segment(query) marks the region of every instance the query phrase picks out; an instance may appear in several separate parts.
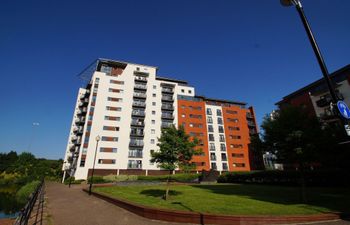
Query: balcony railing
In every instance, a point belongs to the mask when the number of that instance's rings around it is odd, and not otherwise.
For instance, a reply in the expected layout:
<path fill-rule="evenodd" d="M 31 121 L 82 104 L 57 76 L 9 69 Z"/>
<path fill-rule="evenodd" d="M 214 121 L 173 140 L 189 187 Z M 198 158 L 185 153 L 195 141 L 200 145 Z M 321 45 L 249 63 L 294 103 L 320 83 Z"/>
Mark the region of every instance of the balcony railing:
<path fill-rule="evenodd" d="M 210 147 L 210 151 L 215 151 L 215 147 Z"/>
<path fill-rule="evenodd" d="M 141 151 L 129 150 L 128 157 L 131 158 L 142 158 L 143 156 L 143 152 Z"/>
<path fill-rule="evenodd" d="M 128 169 L 142 169 L 142 164 L 140 164 L 128 163 Z"/>
<path fill-rule="evenodd" d="M 163 104 L 161 108 L 161 109 L 166 110 L 174 110 L 174 107 L 171 105 L 165 105 Z"/>
<path fill-rule="evenodd" d="M 142 147 L 144 146 L 144 142 L 142 141 L 130 141 L 129 146 Z"/>
<path fill-rule="evenodd" d="M 136 76 L 135 77 L 135 81 L 143 82 L 147 82 L 147 78 L 146 77 Z"/>
<path fill-rule="evenodd" d="M 146 98 L 147 97 L 145 93 L 137 93 L 136 91 L 133 95 L 134 97 L 139 98 Z"/>
<path fill-rule="evenodd" d="M 227 157 L 225 156 L 224 158 L 223 156 L 221 160 L 223 161 L 227 161 Z"/>
<path fill-rule="evenodd" d="M 135 107 L 140 107 L 145 108 L 146 107 L 146 103 L 144 102 L 136 102 L 134 101 L 132 105 Z"/>
<path fill-rule="evenodd" d="M 246 116 L 248 119 L 253 119 L 253 117 L 251 113 L 247 113 Z"/>
<path fill-rule="evenodd" d="M 135 83 L 134 89 L 147 90 L 147 86 L 146 85 L 136 84 Z"/>
<path fill-rule="evenodd" d="M 216 161 L 216 156 L 210 156 L 210 160 L 212 161 Z"/>
<path fill-rule="evenodd" d="M 142 131 L 136 130 L 138 131 L 132 130 L 130 133 L 131 136 L 144 136 L 144 132 Z"/>
<path fill-rule="evenodd" d="M 163 113 L 161 117 L 165 119 L 174 119 L 174 118 L 173 114 L 169 114 Z"/>
<path fill-rule="evenodd" d="M 248 126 L 251 127 L 255 127 L 255 123 L 254 123 L 250 121 L 248 121 Z"/>
<path fill-rule="evenodd" d="M 144 122 L 140 121 L 138 121 L 132 120 L 131 123 L 132 126 L 144 126 Z"/>
<path fill-rule="evenodd" d="M 222 151 L 226 151 L 226 148 L 222 147 L 220 147 L 221 152 Z"/>
<path fill-rule="evenodd" d="M 162 96 L 161 100 L 162 98 L 162 101 L 170 101 L 170 102 L 174 101 L 173 97 L 171 96 Z"/>
<path fill-rule="evenodd" d="M 172 123 L 168 123 L 165 122 L 161 123 L 161 125 L 162 128 L 167 128 L 173 125 Z"/>
<path fill-rule="evenodd" d="M 136 110 L 132 111 L 132 115 L 134 116 L 138 116 L 143 117 L 145 116 L 145 112 L 143 111 L 134 111 Z"/>
<path fill-rule="evenodd" d="M 174 93 L 174 90 L 171 88 L 162 88 L 162 92 L 167 93 Z"/>

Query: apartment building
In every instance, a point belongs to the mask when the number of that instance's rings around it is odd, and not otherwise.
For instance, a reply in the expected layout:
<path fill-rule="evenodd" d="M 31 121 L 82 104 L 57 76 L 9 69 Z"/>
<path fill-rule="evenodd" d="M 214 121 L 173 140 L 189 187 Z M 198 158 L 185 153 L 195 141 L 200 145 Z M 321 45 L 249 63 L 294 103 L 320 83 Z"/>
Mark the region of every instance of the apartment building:
<path fill-rule="evenodd" d="M 331 98 L 328 88 L 323 78 L 322 78 L 286 96 L 280 101 L 275 104 L 280 108 L 282 108 L 288 105 L 298 106 L 302 106 L 309 112 L 311 116 L 316 116 L 325 122 L 333 121 L 335 118 L 330 108 Z M 330 77 L 337 94 L 339 100 L 343 100 L 348 105 L 350 105 L 350 65 L 348 65 L 330 74 Z M 270 116 L 273 116 L 274 111 Z"/>
<path fill-rule="evenodd" d="M 251 170 L 251 164 L 249 160 L 249 136 L 258 132 L 256 124 L 254 111 L 252 107 L 246 108 L 247 103 L 214 99 L 194 95 L 196 90 L 185 81 L 158 76 L 156 67 L 104 59 L 99 59 L 84 71 L 85 76 L 89 78 L 89 82 L 86 87 L 79 89 L 65 155 L 63 170 L 78 179 L 86 179 L 91 173 L 96 153 L 95 174 L 103 175 L 112 174 L 132 174 L 155 175 L 167 173 L 150 162 L 152 151 L 158 151 L 157 142 L 163 128 L 173 125 L 177 126 L 183 125 L 188 134 L 199 139 L 203 155 L 193 157 L 193 163 L 197 164 L 196 170 L 241 171 Z M 98 135 L 99 141 L 95 140 Z"/>

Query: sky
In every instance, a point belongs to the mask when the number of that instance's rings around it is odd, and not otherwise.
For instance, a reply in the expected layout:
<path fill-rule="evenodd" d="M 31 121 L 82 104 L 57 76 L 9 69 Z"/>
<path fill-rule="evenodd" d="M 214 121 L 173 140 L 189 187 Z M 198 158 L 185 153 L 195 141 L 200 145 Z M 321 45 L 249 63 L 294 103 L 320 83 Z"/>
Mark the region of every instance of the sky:
<path fill-rule="evenodd" d="M 275 109 L 275 104 L 284 96 L 322 77 L 319 67 L 295 7 L 282 7 L 278 0 L 159 0 L 97 1 L 35 0 L 31 1 L 9 0 L 2 0 L 0 10 L 0 74 L 1 78 L 0 99 L 2 104 L 0 114 L 0 153 L 14 150 L 18 152 L 29 151 L 39 157 L 54 159 L 63 158 L 66 146 L 78 89 L 84 83 L 76 76 L 96 58 L 107 58 L 159 67 L 158 75 L 186 80 L 196 88 L 196 94 L 216 98 L 243 101 L 255 107 L 259 125 L 265 115 Z M 349 14 L 350 0 L 302 0 L 304 9 L 322 52 L 329 71 L 332 72 L 350 64 L 350 19 Z"/>

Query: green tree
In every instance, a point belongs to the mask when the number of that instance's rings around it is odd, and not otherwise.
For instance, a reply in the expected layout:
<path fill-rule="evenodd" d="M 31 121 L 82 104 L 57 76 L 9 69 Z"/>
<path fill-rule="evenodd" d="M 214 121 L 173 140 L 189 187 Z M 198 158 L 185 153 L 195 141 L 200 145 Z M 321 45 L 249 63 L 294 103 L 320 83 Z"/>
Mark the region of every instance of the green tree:
<path fill-rule="evenodd" d="M 202 150 L 194 148 L 199 144 L 197 139 L 190 140 L 190 136 L 186 134 L 183 126 L 180 126 L 178 130 L 175 126 L 170 126 L 172 127 L 162 129 L 161 137 L 158 140 L 159 151 L 152 152 L 152 156 L 151 161 L 157 163 L 160 168 L 164 169 L 169 170 L 169 175 L 167 181 L 167 185 L 166 192 L 164 198 L 166 200 L 168 199 L 169 191 L 170 177 L 173 172 L 176 168 L 183 167 L 188 167 L 191 163 L 192 157 L 195 155 L 201 154 Z"/>

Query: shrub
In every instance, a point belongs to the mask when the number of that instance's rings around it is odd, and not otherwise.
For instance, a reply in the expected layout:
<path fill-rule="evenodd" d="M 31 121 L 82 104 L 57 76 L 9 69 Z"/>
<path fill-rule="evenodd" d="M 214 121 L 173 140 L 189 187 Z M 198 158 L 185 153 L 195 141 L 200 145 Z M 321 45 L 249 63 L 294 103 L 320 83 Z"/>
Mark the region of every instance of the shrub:
<path fill-rule="evenodd" d="M 19 203 L 24 204 L 27 202 L 30 196 L 35 190 L 40 183 L 40 181 L 33 181 L 29 183 L 28 183 L 20 188 L 16 194 L 16 199 Z"/>
<path fill-rule="evenodd" d="M 93 178 L 93 182 L 94 184 L 103 183 L 108 183 L 107 179 L 106 181 L 102 176 L 94 176 Z M 89 177 L 88 180 L 88 184 L 92 183 L 91 182 L 91 177 Z"/>
<path fill-rule="evenodd" d="M 197 174 L 173 174 L 175 175 L 171 175 L 170 178 L 171 181 L 182 182 L 191 182 L 196 181 L 199 177 L 201 175 Z M 162 175 L 160 176 L 138 176 L 138 180 L 149 181 L 161 181 L 163 182 L 167 180 L 168 179 L 168 175 Z"/>
<path fill-rule="evenodd" d="M 103 179 L 108 182 L 115 182 L 130 181 L 134 181 L 138 179 L 139 178 L 135 175 L 117 175 L 109 174 L 111 175 L 104 176 Z"/>

